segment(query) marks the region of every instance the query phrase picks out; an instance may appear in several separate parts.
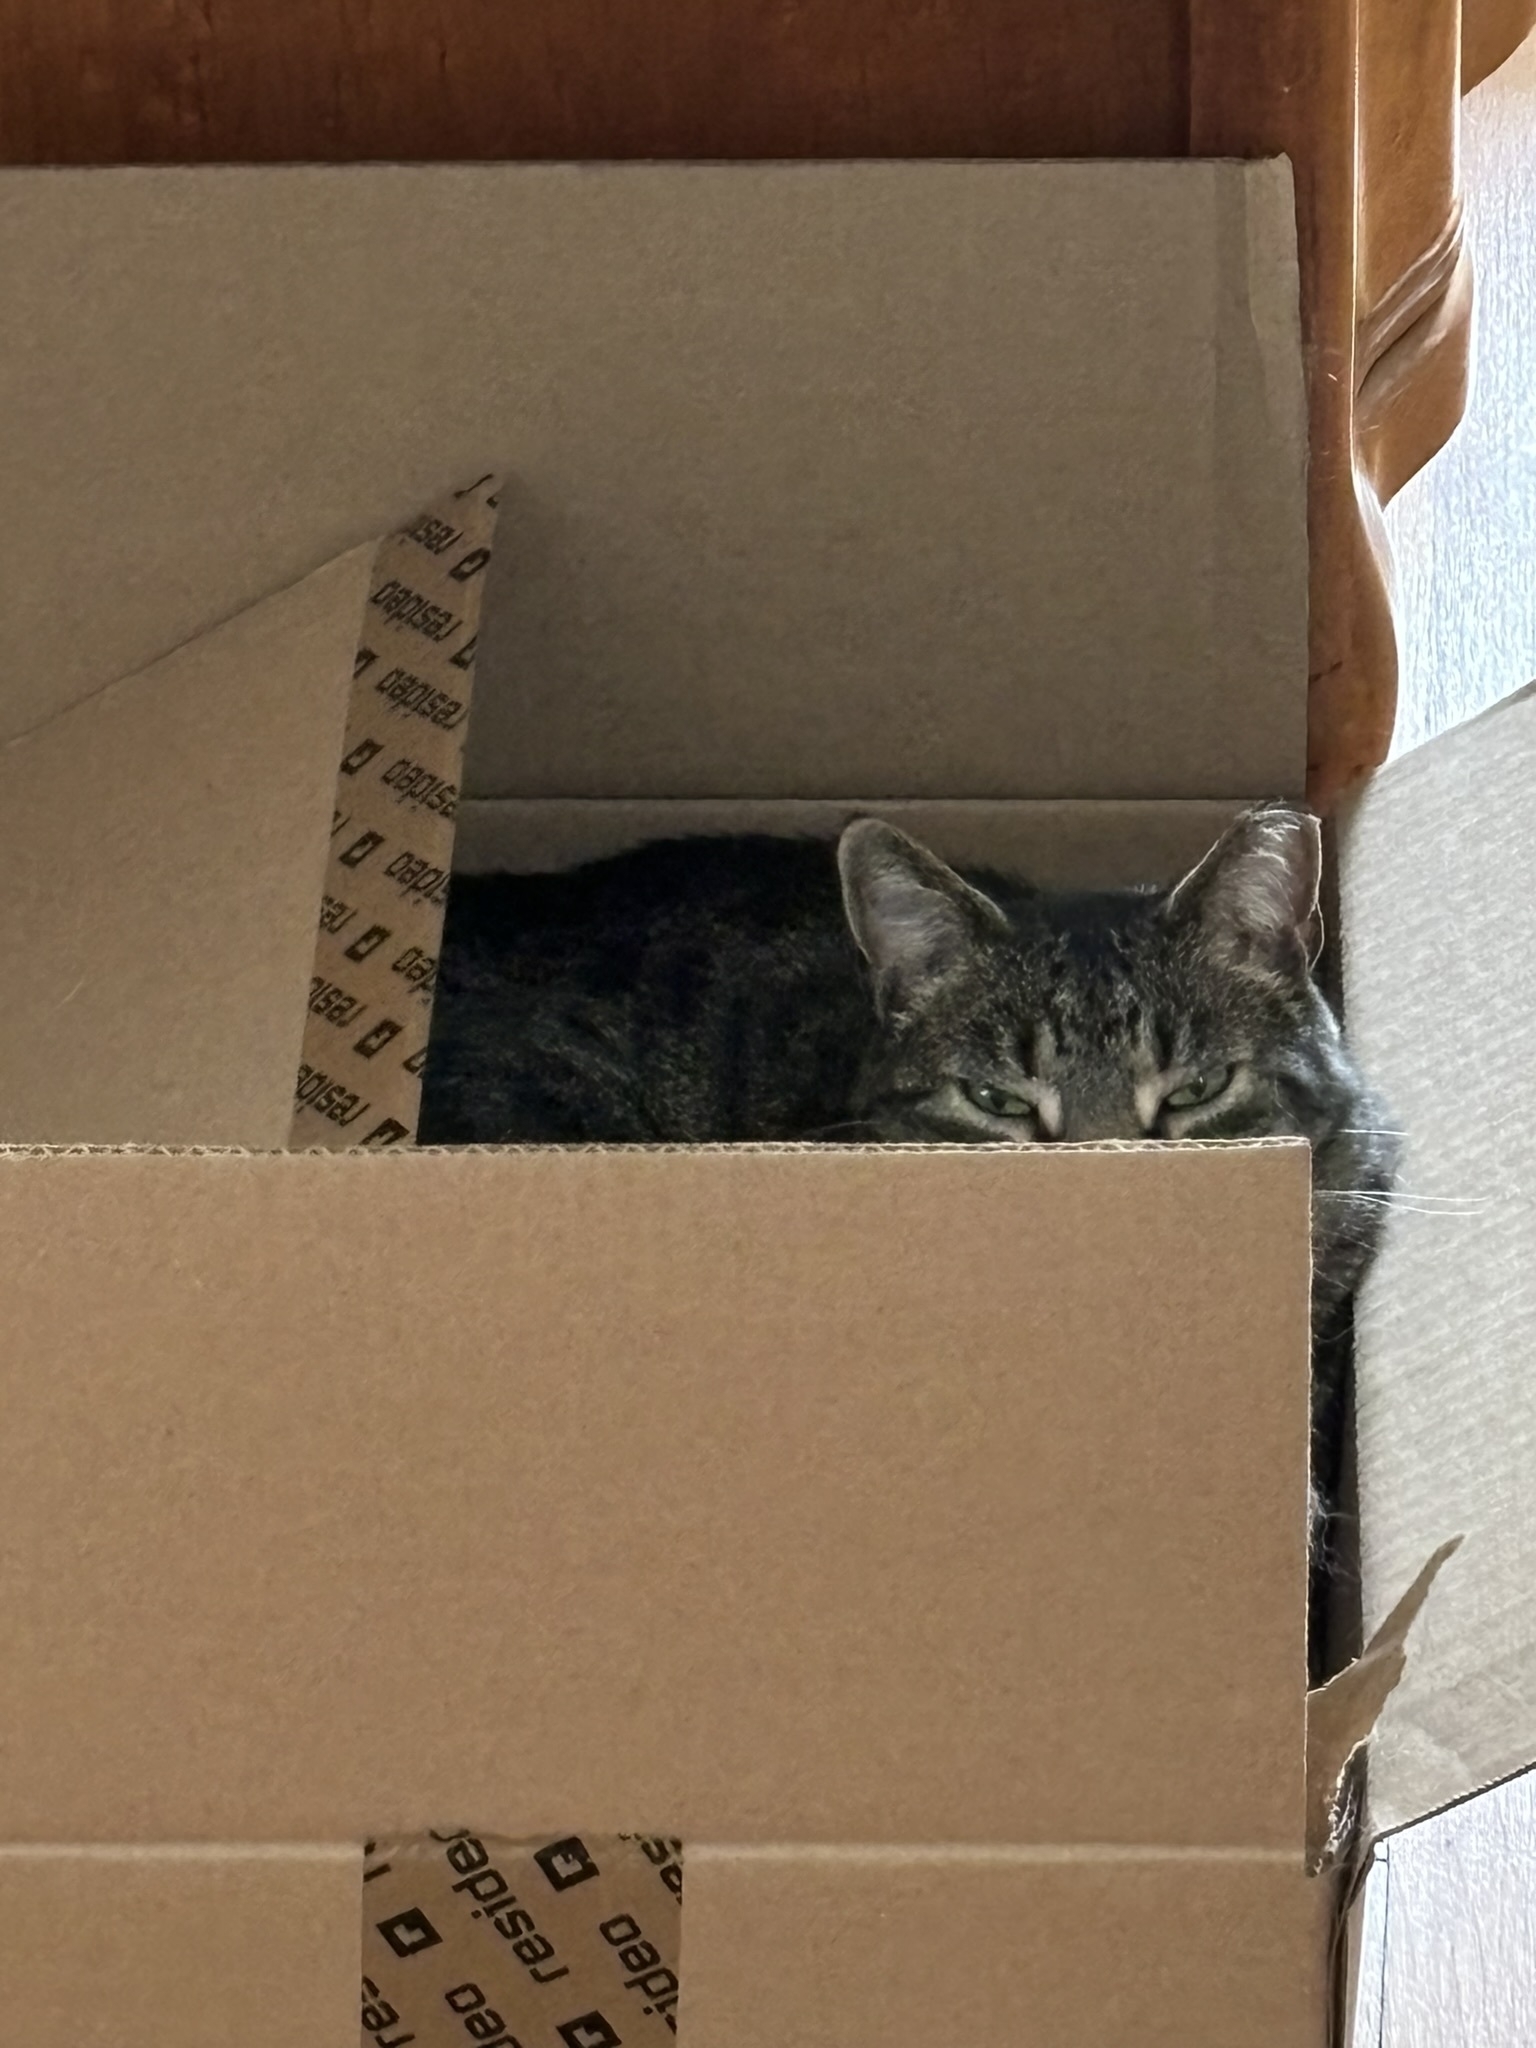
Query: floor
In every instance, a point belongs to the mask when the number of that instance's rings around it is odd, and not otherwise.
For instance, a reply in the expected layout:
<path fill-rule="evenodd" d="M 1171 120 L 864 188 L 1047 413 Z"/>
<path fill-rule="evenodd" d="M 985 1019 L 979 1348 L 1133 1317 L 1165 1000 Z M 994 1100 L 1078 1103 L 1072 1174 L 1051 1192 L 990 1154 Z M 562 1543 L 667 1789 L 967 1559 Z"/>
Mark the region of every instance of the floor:
<path fill-rule="evenodd" d="M 1536 1780 L 1525 1778 L 1500 1788 L 1384 1844 L 1370 1882 L 1353 2048 L 1528 2048 L 1536 2039 Z"/>
<path fill-rule="evenodd" d="M 1473 389 L 1466 418 L 1450 446 L 1388 507 L 1387 522 L 1395 551 L 1404 679 L 1395 750 L 1406 750 L 1536 677 L 1536 43 L 1536 39 L 1466 100 L 1463 139 L 1469 236 L 1477 272 L 1478 318 Z M 1527 2048 L 1536 2042 L 1536 1776 L 1504 1786 L 1384 1844 L 1369 1890 L 1354 2048 Z"/>

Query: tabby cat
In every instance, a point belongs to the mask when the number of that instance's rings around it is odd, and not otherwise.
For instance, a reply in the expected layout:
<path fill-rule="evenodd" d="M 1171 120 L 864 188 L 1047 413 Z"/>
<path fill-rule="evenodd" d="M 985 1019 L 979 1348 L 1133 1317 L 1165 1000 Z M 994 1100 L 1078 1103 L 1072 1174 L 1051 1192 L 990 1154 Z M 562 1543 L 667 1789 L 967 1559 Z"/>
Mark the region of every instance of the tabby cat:
<path fill-rule="evenodd" d="M 1311 972 L 1319 943 L 1320 829 L 1309 813 L 1278 803 L 1248 810 L 1177 886 L 1058 892 L 994 873 L 957 873 L 901 831 L 873 818 L 850 823 L 837 843 L 746 836 L 657 842 L 562 875 L 459 877 L 450 896 L 419 1134 L 422 1143 L 791 1141 L 1020 1143 L 1303 1135 L 1313 1150 L 1315 1376 L 1321 1489 L 1330 1496 L 1342 1338 L 1351 1299 L 1374 1250 L 1397 1147 Z"/>

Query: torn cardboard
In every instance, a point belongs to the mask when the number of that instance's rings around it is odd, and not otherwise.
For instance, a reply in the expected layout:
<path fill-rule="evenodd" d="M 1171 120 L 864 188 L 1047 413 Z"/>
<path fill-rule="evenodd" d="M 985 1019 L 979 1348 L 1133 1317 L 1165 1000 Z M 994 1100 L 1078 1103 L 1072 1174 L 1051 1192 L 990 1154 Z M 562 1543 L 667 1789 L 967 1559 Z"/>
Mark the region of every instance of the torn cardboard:
<path fill-rule="evenodd" d="M 1377 1630 L 1359 1658 L 1308 1697 L 1308 1861 L 1313 1870 L 1322 1868 L 1361 1846 L 1344 1833 L 1356 1817 L 1341 1804 L 1347 1768 L 1375 1732 L 1383 1710 L 1407 1668 L 1409 1636 L 1439 1572 L 1461 1544 L 1458 1536 L 1438 1548 Z"/>
<path fill-rule="evenodd" d="M 485 477 L 424 513 L 379 545 L 354 664 L 290 1139 L 296 1150 L 396 1143 L 414 1137 L 446 899 L 478 636 L 480 600 L 499 500 L 495 477 Z"/>

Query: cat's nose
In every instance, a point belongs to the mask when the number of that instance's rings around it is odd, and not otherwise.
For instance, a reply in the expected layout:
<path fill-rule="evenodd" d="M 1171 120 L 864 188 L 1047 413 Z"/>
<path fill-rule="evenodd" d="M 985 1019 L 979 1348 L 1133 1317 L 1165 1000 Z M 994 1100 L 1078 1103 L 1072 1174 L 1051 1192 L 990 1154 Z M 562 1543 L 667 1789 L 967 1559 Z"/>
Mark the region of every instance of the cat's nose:
<path fill-rule="evenodd" d="M 1113 1099 L 1090 1099 L 1066 1105 L 1060 1137 L 1063 1142 L 1073 1143 L 1120 1142 L 1137 1140 L 1146 1136 L 1133 1103 L 1123 1103 Z"/>

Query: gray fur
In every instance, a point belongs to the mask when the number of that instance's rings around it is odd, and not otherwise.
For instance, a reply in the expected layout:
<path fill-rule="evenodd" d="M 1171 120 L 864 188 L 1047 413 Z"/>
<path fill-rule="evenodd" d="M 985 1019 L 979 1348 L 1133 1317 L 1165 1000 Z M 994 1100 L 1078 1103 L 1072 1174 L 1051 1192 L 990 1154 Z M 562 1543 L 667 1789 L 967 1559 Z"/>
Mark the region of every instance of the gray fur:
<path fill-rule="evenodd" d="M 1306 812 L 1271 804 L 1246 813 L 1176 889 L 1052 892 L 994 873 L 957 874 L 893 826 L 871 819 L 849 825 L 836 851 L 818 841 L 739 838 L 660 842 L 562 876 L 460 878 L 450 900 L 420 1132 L 422 1142 L 686 1142 L 770 1140 L 1025 1142 L 1303 1135 L 1314 1160 L 1315 1328 L 1323 1335 L 1337 1322 L 1369 1259 L 1395 1164 L 1395 1143 L 1309 970 L 1318 940 L 1319 827 Z M 1233 1083 L 1207 1103 L 1180 1109 L 1166 1099 L 1177 1083 L 1230 1066 Z M 989 1088 L 1026 1114 L 989 1114 Z"/>

